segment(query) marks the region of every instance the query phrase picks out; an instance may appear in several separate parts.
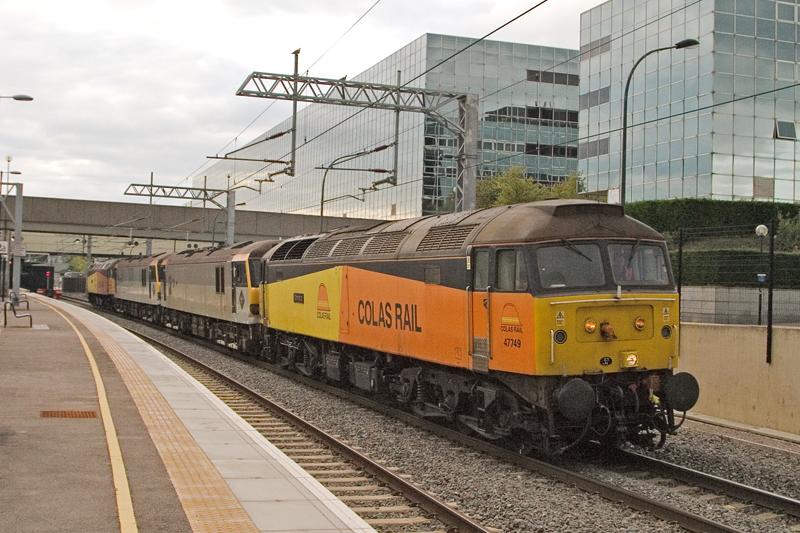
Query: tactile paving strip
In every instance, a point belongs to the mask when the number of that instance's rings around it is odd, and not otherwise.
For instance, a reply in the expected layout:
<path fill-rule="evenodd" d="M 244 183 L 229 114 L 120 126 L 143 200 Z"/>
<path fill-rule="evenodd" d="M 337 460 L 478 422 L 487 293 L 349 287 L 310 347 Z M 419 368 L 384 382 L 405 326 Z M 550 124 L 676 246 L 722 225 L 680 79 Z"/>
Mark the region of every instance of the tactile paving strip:
<path fill-rule="evenodd" d="M 57 411 L 40 411 L 40 417 L 45 418 L 96 418 L 97 416 L 95 411 L 88 411 L 61 410 Z"/>
<path fill-rule="evenodd" d="M 171 479 L 194 532 L 258 532 L 249 516 L 212 463 L 196 443 L 183 424 L 149 378 L 144 373 L 114 341 L 99 331 L 92 330 L 118 369 L 138 409 Z"/>

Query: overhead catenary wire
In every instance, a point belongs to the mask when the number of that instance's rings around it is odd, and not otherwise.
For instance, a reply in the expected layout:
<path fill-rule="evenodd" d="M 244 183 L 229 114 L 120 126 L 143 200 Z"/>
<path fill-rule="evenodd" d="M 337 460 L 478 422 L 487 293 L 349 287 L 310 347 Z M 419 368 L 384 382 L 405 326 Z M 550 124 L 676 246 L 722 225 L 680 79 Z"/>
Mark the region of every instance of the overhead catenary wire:
<path fill-rule="evenodd" d="M 367 10 L 363 12 L 353 24 L 344 32 L 337 38 L 335 42 L 331 45 L 315 60 L 309 65 L 305 71 L 306 74 L 331 50 L 362 20 L 374 9 L 381 0 L 376 0 Z"/>
<path fill-rule="evenodd" d="M 636 123 L 627 125 L 628 129 L 678 117 L 694 113 L 699 113 L 723 105 L 731 104 L 740 101 L 767 95 L 781 91 L 800 87 L 800 82 L 785 86 L 743 96 L 737 97 L 721 102 L 714 103 L 661 117 L 646 120 Z M 590 139 L 608 135 L 612 133 L 621 132 L 623 128 L 619 127 L 601 132 L 575 138 L 559 143 L 552 144 L 552 146 L 563 146 Z M 525 154 L 515 153 L 505 157 L 496 159 L 498 161 L 514 158 Z M 477 163 L 473 168 L 479 166 Z"/>
<path fill-rule="evenodd" d="M 639 122 L 627 126 L 631 128 L 646 125 L 663 120 L 667 120 L 693 113 L 699 113 L 722 105 L 726 105 L 747 99 L 755 98 L 780 91 L 800 87 L 800 81 L 789 85 L 756 93 L 734 98 L 721 102 L 714 103 L 694 109 L 672 114 L 664 117 L 660 117 Z M 584 140 L 598 137 L 621 131 L 621 128 L 613 128 L 606 131 L 572 139 L 559 144 L 553 144 L 553 146 L 563 146 Z M 396 184 L 395 188 L 422 181 L 422 178 Z M 508 156 L 496 159 L 495 162 L 509 159 L 520 156 L 525 154 L 514 153 Z M 292 213 L 316 207 L 318 204 L 300 208 L 286 212 Z M 367 190 L 365 195 L 380 191 L 378 190 Z M 477 168 L 481 163 L 473 165 L 473 168 Z"/>
<path fill-rule="evenodd" d="M 569 58 L 543 70 L 544 72 L 553 71 L 558 67 L 568 63 L 585 55 L 590 54 L 599 47 L 621 39 L 629 35 L 650 25 L 658 22 L 692 6 L 700 3 L 700 0 L 693 1 L 662 15 L 655 17 L 632 29 L 617 36 L 612 38 L 606 43 L 588 48 Z M 496 30 L 493 31 L 463 49 L 456 52 L 438 63 L 415 78 L 403 85 L 404 86 L 423 76 L 455 56 L 484 39 Z M 524 78 L 504 87 L 498 89 L 479 98 L 479 102 L 484 101 L 490 97 L 515 86 L 528 80 Z M 270 165 L 265 166 L 249 173 L 239 181 L 246 181 L 265 169 Z M 519 15 L 504 25 L 507 25 L 541 4 L 537 4 L 525 12 Z M 340 124 L 336 124 L 307 142 L 310 142 L 323 135 Z M 288 185 L 300 176 L 295 176 L 281 183 L 281 187 Z M 364 108 L 357 112 L 342 121 L 342 123 L 354 117 L 368 108 Z M 377 145 L 387 141 L 389 137 L 375 143 Z M 400 132 L 404 133 L 414 128 L 415 126 Z M 307 143 L 303 143 L 299 148 Z"/>
<path fill-rule="evenodd" d="M 306 73 L 328 53 L 357 25 L 374 9 L 381 0 L 377 0 L 357 18 L 355 22 L 350 25 L 344 33 L 337 38 L 335 42 L 331 45 L 315 60 L 306 68 Z M 215 152 L 217 154 L 224 151 L 240 137 L 262 117 L 278 101 L 272 101 L 260 112 L 235 136 Z M 213 162 L 205 161 L 186 176 L 179 181 L 178 185 L 197 175 L 198 172 Z"/>
<path fill-rule="evenodd" d="M 580 58 L 584 55 L 591 54 L 594 50 L 623 38 L 652 24 L 660 21 L 692 6 L 700 3 L 701 0 L 695 0 L 663 15 L 650 19 L 639 26 L 635 27 L 612 38 L 606 43 L 596 45 L 583 51 L 579 51 L 579 53 L 548 68 L 541 72 L 549 72 L 558 67 Z M 481 101 L 524 82 L 528 81 L 527 77 L 513 83 L 486 94 L 478 99 Z"/>
<path fill-rule="evenodd" d="M 407 87 L 415 81 L 429 73 L 433 70 L 467 50 L 531 12 L 549 1 L 550 0 L 540 0 L 540 1 L 490 31 L 467 45 L 456 51 L 429 68 L 399 86 L 400 89 Z M 298 150 L 354 118 L 367 110 L 374 108 L 374 103 L 361 108 L 354 113 L 335 123 L 324 130 L 320 133 L 305 141 L 297 147 Z M 266 169 L 270 165 L 265 165 L 236 183 L 239 183 Z M 287 153 L 280 157 L 279 160 L 291 154 Z"/>

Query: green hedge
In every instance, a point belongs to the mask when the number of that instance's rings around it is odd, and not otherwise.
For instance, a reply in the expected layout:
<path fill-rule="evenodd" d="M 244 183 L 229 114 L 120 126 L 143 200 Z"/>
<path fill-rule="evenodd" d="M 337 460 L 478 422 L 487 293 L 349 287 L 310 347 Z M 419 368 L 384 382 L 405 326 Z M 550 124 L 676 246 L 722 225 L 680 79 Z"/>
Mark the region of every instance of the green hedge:
<path fill-rule="evenodd" d="M 757 286 L 756 273 L 768 273 L 768 255 L 757 251 L 741 250 L 714 250 L 704 251 L 696 250 L 688 251 L 684 250 L 682 265 L 683 270 L 682 285 L 695 285 Z M 776 253 L 774 271 L 775 279 L 774 288 L 800 288 L 800 254 Z M 669 253 L 677 282 L 678 276 L 678 251 L 674 248 Z"/>
<path fill-rule="evenodd" d="M 643 222 L 660 232 L 673 232 L 683 228 L 720 227 L 739 226 L 743 225 L 754 227 L 782 217 L 796 217 L 800 211 L 800 204 L 794 204 L 752 201 L 727 201 L 703 199 L 675 199 L 671 200 L 645 201 L 628 204 L 625 208 L 626 214 Z"/>

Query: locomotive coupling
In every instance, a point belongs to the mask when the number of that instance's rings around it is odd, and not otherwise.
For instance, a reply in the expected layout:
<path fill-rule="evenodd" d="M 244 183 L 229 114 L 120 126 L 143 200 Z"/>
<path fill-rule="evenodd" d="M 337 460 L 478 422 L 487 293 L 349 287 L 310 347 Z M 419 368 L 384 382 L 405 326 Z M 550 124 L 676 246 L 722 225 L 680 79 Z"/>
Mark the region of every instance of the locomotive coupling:
<path fill-rule="evenodd" d="M 594 408 L 597 402 L 594 389 L 588 382 L 580 378 L 573 378 L 554 392 L 554 399 L 558 409 L 564 417 L 573 422 L 580 422 L 586 420 Z"/>
<path fill-rule="evenodd" d="M 699 385 L 695 377 L 687 372 L 680 372 L 670 377 L 663 386 L 666 398 L 672 408 L 677 411 L 687 411 L 695 405 L 699 396 Z"/>

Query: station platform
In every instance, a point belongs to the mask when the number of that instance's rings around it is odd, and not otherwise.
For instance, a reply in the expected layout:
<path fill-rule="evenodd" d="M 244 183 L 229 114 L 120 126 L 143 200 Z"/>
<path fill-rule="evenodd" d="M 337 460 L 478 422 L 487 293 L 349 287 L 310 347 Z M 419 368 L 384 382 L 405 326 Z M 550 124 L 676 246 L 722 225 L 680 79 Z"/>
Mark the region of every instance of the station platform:
<path fill-rule="evenodd" d="M 133 335 L 105 319 L 69 303 L 28 294 L 34 327 L 29 328 L 27 319 L 9 318 L 8 328 L 0 328 L 0 458 L 0 531 L 37 531 L 128 532 L 143 531 L 186 532 L 190 531 L 273 532 L 373 532 L 368 524 L 168 358 Z"/>

